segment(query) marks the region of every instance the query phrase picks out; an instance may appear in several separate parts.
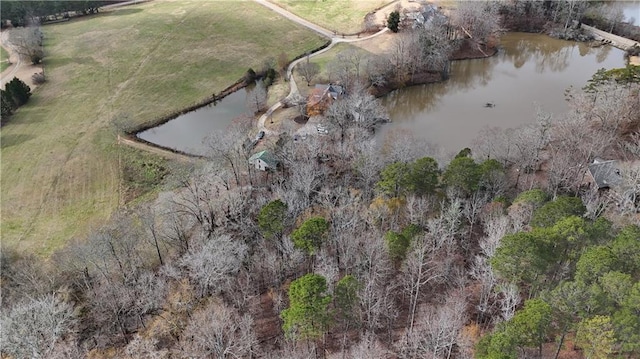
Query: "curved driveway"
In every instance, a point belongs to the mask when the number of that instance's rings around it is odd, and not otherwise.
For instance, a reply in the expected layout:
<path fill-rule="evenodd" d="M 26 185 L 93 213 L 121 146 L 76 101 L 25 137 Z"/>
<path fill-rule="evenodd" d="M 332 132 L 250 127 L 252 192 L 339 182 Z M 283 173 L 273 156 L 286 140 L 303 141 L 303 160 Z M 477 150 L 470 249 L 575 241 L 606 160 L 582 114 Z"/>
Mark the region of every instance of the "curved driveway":
<path fill-rule="evenodd" d="M 9 54 L 9 60 L 13 59 L 14 60 L 8 68 L 1 74 L 0 83 L 0 87 L 4 88 L 4 85 L 11 79 L 12 79 L 17 72 L 23 65 L 21 58 L 14 50 L 8 39 L 9 35 L 9 30 L 3 30 L 0 34 L 0 42 L 3 48 L 5 48 Z"/>
<path fill-rule="evenodd" d="M 386 27 L 374 34 L 364 37 L 359 37 L 358 35 L 342 36 L 337 36 L 337 34 L 318 25 L 310 22 L 276 5 L 271 3 L 267 0 L 253 0 L 256 2 L 274 11 L 284 17 L 290 20 L 308 28 L 322 35 L 331 39 L 331 43 L 327 47 L 309 55 L 309 57 L 313 57 L 328 51 L 334 46 L 339 43 L 347 43 L 367 40 L 389 31 Z M 290 63 L 287 69 L 286 77 L 289 81 L 290 89 L 288 96 L 284 99 L 293 97 L 299 92 L 292 73 L 296 65 L 302 61 L 306 60 L 306 57 L 303 57 Z M 263 131 L 267 134 L 277 134 L 270 130 L 265 127 L 265 121 L 275 111 L 283 105 L 282 100 L 269 108 L 258 120 L 258 127 L 259 131 Z"/>

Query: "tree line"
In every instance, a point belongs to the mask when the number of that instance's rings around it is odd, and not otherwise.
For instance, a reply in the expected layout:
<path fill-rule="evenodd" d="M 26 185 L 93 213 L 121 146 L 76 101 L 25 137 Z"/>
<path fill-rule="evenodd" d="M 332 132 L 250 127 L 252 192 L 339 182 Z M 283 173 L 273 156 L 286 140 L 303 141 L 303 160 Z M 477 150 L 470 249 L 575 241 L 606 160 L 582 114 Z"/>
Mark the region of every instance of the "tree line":
<path fill-rule="evenodd" d="M 3 1 L 1 18 L 2 27 L 6 27 L 9 21 L 13 27 L 25 26 L 31 21 L 37 18 L 41 22 L 45 22 L 48 15 L 63 15 L 72 12 L 81 13 L 85 15 L 90 14 L 97 13 L 99 8 L 106 5 L 124 2 L 121 0 L 102 0 L 98 1 L 94 0 L 73 1 L 57 0 L 26 1 L 9 0 Z"/>

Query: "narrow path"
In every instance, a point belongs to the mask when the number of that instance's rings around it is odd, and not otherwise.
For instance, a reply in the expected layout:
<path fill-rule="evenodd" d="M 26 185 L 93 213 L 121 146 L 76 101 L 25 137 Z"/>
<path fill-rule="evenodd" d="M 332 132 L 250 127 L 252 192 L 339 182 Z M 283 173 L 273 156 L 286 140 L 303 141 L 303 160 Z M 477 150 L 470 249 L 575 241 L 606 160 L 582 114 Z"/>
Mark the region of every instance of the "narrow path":
<path fill-rule="evenodd" d="M 271 3 L 267 0 L 253 0 L 256 2 L 276 12 L 286 18 L 310 29 L 318 33 L 331 39 L 331 43 L 326 47 L 309 55 L 310 58 L 319 55 L 328 51 L 339 43 L 348 43 L 367 40 L 376 37 L 390 30 L 387 27 L 369 36 L 361 37 L 359 35 L 339 36 L 335 33 L 316 24 L 310 22 L 276 5 Z M 289 82 L 290 86 L 290 90 L 287 96 L 270 107 L 258 120 L 257 126 L 259 131 L 263 131 L 267 134 L 272 135 L 276 134 L 275 132 L 266 128 L 265 125 L 266 120 L 278 109 L 283 106 L 283 101 L 290 99 L 299 94 L 298 88 L 293 75 L 293 70 L 298 63 L 307 60 L 305 56 L 289 64 L 286 73 L 286 78 Z M 388 6 L 394 3 L 393 2 L 387 5 Z"/>
<path fill-rule="evenodd" d="M 153 153 L 162 157 L 174 160 L 185 162 L 196 162 L 198 158 L 170 151 L 159 147 L 152 146 L 148 144 L 123 136 L 117 135 L 117 143 L 129 146 L 138 149 Z"/>

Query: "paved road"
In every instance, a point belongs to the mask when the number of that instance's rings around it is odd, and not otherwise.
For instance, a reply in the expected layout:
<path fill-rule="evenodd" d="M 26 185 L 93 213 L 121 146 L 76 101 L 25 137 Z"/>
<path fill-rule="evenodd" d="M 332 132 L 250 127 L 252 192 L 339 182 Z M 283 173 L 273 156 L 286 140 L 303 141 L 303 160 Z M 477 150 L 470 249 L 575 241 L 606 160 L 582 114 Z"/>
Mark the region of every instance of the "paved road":
<path fill-rule="evenodd" d="M 309 55 L 309 57 L 314 57 L 328 51 L 334 46 L 339 43 L 347 43 L 367 40 L 380 35 L 388 31 L 386 27 L 374 34 L 365 37 L 361 37 L 357 35 L 343 36 L 339 36 L 335 33 L 316 24 L 310 22 L 266 0 L 253 0 L 256 2 L 276 12 L 286 18 L 310 29 L 322 35 L 331 39 L 331 43 L 325 48 Z M 299 94 L 298 88 L 292 73 L 296 65 L 302 61 L 306 61 L 306 56 L 292 62 L 287 69 L 286 76 L 290 85 L 290 91 L 286 98 L 278 102 L 269 108 L 266 113 L 259 117 L 257 126 L 259 131 L 264 131 L 265 134 L 272 135 L 276 134 L 275 132 L 266 128 L 265 123 L 267 119 L 276 110 L 283 106 L 283 101 Z M 308 133 L 314 133 L 307 129 L 301 132 Z"/>

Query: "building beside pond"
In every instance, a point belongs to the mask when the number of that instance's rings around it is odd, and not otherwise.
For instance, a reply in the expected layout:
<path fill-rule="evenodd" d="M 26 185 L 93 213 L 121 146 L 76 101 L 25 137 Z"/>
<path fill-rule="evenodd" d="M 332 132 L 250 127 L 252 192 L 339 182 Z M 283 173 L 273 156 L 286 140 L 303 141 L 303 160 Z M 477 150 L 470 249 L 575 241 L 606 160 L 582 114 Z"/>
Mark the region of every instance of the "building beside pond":
<path fill-rule="evenodd" d="M 322 115 L 334 101 L 344 95 L 344 89 L 342 86 L 333 84 L 317 84 L 307 98 L 307 113 L 308 117 Z"/>
<path fill-rule="evenodd" d="M 262 151 L 257 153 L 253 155 L 249 158 L 249 163 L 255 166 L 256 169 L 263 171 L 272 170 L 276 170 L 278 162 L 276 158 L 271 153 L 266 150 Z"/>
<path fill-rule="evenodd" d="M 588 167 L 588 171 L 597 189 L 600 190 L 608 189 L 614 186 L 619 185 L 622 181 L 622 177 L 616 160 L 603 160 L 597 157 Z"/>

